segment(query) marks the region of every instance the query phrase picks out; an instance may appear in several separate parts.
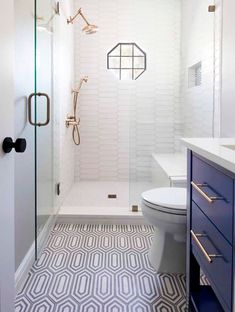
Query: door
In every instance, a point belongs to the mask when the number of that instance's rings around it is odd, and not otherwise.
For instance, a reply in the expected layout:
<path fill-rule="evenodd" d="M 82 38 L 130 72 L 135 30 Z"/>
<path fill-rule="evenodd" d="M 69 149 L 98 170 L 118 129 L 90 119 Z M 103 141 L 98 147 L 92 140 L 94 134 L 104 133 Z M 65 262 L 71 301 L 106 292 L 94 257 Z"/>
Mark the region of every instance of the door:
<path fill-rule="evenodd" d="M 14 300 L 14 152 L 6 154 L 2 151 L 2 142 L 5 137 L 14 137 L 14 110 L 13 106 L 14 96 L 13 92 L 14 88 L 13 81 L 13 50 L 14 38 L 13 1 L 9 0 L 4 3 L 4 10 L 0 10 L 0 43 L 1 47 L 0 52 L 0 92 L 1 96 L 0 109 L 0 214 L 0 244 L 1 248 L 0 257 L 0 312 L 13 312 L 14 308 L 13 304 Z"/>
<path fill-rule="evenodd" d="M 33 254 L 35 241 L 35 151 L 35 127 L 29 123 L 28 108 L 28 98 L 30 94 L 35 92 L 35 26 L 34 1 L 30 0 L 19 0 L 14 1 L 15 21 L 15 28 L 14 83 L 14 138 L 25 138 L 27 142 L 27 148 L 24 154 L 15 153 L 14 158 L 15 174 L 15 257 L 16 283 L 18 288 L 18 276 L 17 272 L 18 268 L 20 273 L 20 264 L 24 261 L 25 257 L 29 250 L 32 250 L 31 259 L 35 258 Z"/>
<path fill-rule="evenodd" d="M 52 74 L 51 67 L 52 51 L 51 44 L 53 37 L 47 27 L 53 8 L 48 1 L 17 0 L 14 7 L 15 13 L 15 73 L 14 77 L 15 85 L 15 107 L 14 111 L 15 119 L 15 137 L 22 137 L 26 139 L 27 143 L 27 149 L 22 158 L 20 154 L 15 154 L 15 260 L 16 278 L 17 288 L 20 284 L 17 279 L 18 267 L 20 273 L 20 264 L 24 262 L 25 256 L 30 253 L 31 263 L 33 258 L 32 253 L 35 247 L 36 258 L 38 249 L 42 247 L 49 230 L 46 226 L 52 214 L 53 204 L 52 199 L 54 194 L 52 183 L 53 172 L 52 167 L 53 160 L 52 148 L 52 124 L 51 120 L 52 110 Z"/>
<path fill-rule="evenodd" d="M 42 0 L 44 1 L 36 1 L 36 27 L 35 31 L 36 45 L 36 125 L 36 150 L 35 154 L 36 158 L 36 228 L 37 243 L 36 250 L 39 253 L 42 247 L 48 232 L 53 222 L 54 210 L 54 200 L 55 192 L 54 171 L 53 163 L 54 153 L 53 137 L 54 129 L 53 87 L 53 50 L 54 30 L 53 25 L 58 12 L 54 1 Z"/>

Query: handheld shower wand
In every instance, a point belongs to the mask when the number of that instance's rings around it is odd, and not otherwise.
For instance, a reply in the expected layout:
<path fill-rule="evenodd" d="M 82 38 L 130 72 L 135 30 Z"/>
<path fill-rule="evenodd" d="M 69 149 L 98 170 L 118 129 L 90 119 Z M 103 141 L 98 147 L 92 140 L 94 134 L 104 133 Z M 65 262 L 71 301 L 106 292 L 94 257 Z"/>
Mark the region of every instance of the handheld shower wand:
<path fill-rule="evenodd" d="M 72 91 L 72 92 L 79 93 L 82 86 L 84 82 L 87 83 L 88 81 L 88 76 L 84 76 L 84 77 L 80 79 L 79 85 L 77 89 L 73 90 Z"/>
<path fill-rule="evenodd" d="M 84 77 L 80 79 L 79 84 L 77 89 L 72 90 L 73 96 L 73 115 L 71 116 L 67 115 L 66 121 L 65 121 L 67 129 L 70 126 L 74 127 L 73 128 L 72 134 L 73 140 L 76 145 L 80 145 L 80 135 L 79 130 L 80 118 L 77 119 L 77 110 L 78 96 L 84 82 L 87 83 L 88 79 L 88 76 L 84 76 Z"/>

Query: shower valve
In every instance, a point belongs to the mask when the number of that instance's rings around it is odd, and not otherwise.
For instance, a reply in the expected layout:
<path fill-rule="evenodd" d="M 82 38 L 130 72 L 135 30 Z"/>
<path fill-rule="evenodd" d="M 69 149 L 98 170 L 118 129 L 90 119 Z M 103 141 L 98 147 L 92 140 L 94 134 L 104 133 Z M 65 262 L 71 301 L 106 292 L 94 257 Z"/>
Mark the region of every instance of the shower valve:
<path fill-rule="evenodd" d="M 67 129 L 70 125 L 74 126 L 79 125 L 79 121 L 77 121 L 75 116 L 67 116 L 67 117 L 65 121 Z"/>

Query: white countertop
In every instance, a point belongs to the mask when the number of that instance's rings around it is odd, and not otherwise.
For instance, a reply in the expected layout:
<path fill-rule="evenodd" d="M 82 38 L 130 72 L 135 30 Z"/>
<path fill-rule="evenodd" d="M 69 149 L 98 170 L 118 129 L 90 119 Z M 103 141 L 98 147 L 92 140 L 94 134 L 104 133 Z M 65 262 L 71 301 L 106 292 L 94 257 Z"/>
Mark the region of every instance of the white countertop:
<path fill-rule="evenodd" d="M 181 140 L 185 146 L 189 149 L 209 160 L 234 173 L 235 173 L 235 138 L 185 138 Z M 228 148 L 223 145 L 234 145 L 234 150 Z"/>
<path fill-rule="evenodd" d="M 161 153 L 163 154 L 156 153 L 152 154 L 152 155 L 154 159 L 164 171 L 167 174 L 168 178 L 175 177 L 186 177 L 187 173 L 187 158 L 186 153 Z"/>

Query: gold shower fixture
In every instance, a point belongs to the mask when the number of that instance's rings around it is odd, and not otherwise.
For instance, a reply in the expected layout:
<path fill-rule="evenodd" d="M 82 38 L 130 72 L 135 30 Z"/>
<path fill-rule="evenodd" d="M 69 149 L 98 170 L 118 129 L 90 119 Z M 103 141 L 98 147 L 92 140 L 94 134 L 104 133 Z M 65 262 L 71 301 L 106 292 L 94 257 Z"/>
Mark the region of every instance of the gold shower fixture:
<path fill-rule="evenodd" d="M 98 26 L 94 25 L 89 23 L 85 16 L 83 15 L 82 11 L 81 7 L 77 12 L 74 17 L 72 17 L 70 16 L 67 20 L 67 24 L 73 24 L 73 22 L 79 15 L 83 19 L 86 24 L 86 26 L 81 30 L 83 31 L 87 34 L 92 34 L 97 32 L 98 30 Z"/>
<path fill-rule="evenodd" d="M 80 132 L 79 130 L 80 118 L 77 118 L 77 113 L 78 97 L 83 84 L 88 82 L 88 76 L 85 76 L 80 79 L 79 84 L 77 88 L 72 90 L 73 96 L 73 115 L 67 115 L 67 117 L 65 121 L 66 126 L 68 129 L 71 125 L 73 127 L 72 134 L 73 140 L 75 144 L 76 145 L 80 145 Z"/>

